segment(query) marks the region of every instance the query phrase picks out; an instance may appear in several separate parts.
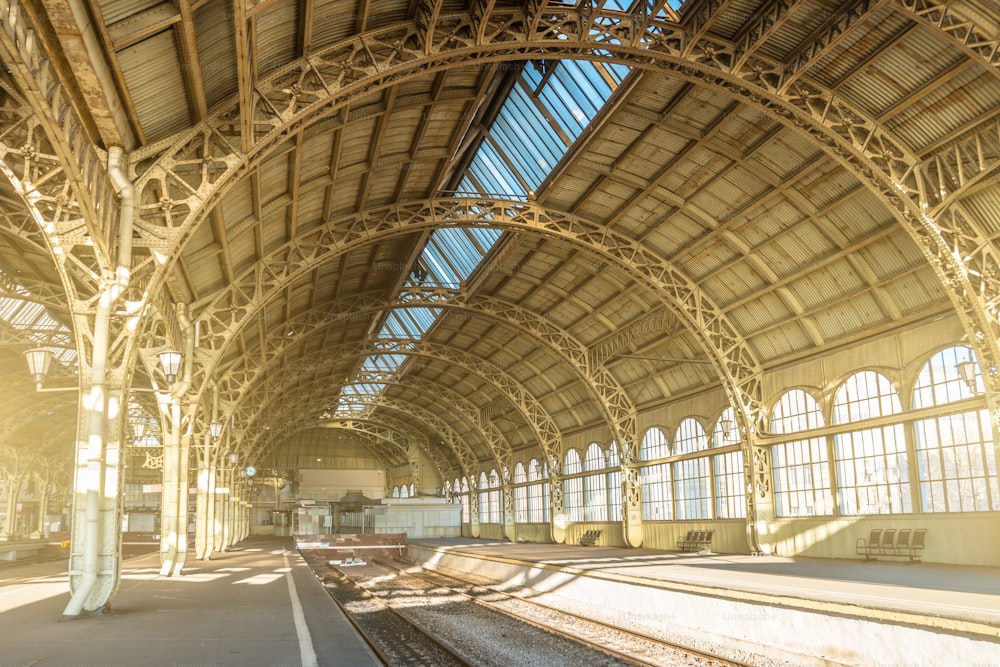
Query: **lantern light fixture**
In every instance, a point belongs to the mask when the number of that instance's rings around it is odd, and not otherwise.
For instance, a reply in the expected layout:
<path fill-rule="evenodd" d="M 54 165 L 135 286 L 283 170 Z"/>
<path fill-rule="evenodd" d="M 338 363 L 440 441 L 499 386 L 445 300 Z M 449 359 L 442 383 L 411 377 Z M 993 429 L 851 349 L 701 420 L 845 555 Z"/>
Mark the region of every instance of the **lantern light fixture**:
<path fill-rule="evenodd" d="M 976 363 L 970 360 L 965 360 L 957 363 L 956 368 L 960 377 L 965 383 L 971 393 L 978 394 L 978 390 L 976 378 Z"/>
<path fill-rule="evenodd" d="M 180 352 L 173 350 L 166 350 L 158 354 L 162 369 L 166 378 L 168 384 L 174 384 L 179 371 L 182 357 Z"/>

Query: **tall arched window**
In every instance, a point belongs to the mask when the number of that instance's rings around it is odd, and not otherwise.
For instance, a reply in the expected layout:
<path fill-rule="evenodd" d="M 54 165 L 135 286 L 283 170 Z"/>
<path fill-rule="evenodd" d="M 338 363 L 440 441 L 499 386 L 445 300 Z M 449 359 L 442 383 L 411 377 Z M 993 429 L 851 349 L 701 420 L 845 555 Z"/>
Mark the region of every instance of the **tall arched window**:
<path fill-rule="evenodd" d="M 583 479 L 578 477 L 564 479 L 564 504 L 567 520 L 573 522 L 582 522 L 584 519 Z M 565 456 L 563 468 L 564 475 L 574 475 L 583 471 L 579 455 L 574 449 L 569 449 Z"/>
<path fill-rule="evenodd" d="M 725 453 L 713 455 L 715 482 L 716 512 L 719 519 L 746 518 L 746 503 L 744 461 L 742 448 Z M 739 431 L 734 420 L 735 413 L 732 407 L 728 407 L 722 414 L 716 424 L 713 436 L 714 448 L 727 447 L 739 444 Z"/>
<path fill-rule="evenodd" d="M 514 517 L 515 523 L 526 523 L 528 519 L 527 487 L 525 485 L 527 478 L 524 466 L 520 461 L 515 466 L 513 480 L 514 485 L 513 489 L 514 499 Z"/>
<path fill-rule="evenodd" d="M 393 487 L 392 494 L 391 498 L 400 498 L 400 489 L 398 485 Z"/>
<path fill-rule="evenodd" d="M 772 446 L 772 469 L 777 516 L 804 516 L 833 514 L 828 455 L 824 438 L 808 438 L 785 442 Z M 805 431 L 823 426 L 823 418 L 819 403 L 804 390 L 796 389 L 787 392 L 780 398 L 773 412 L 770 427 L 771 434 L 790 434 Z"/>
<path fill-rule="evenodd" d="M 607 453 L 609 469 L 607 473 L 607 485 L 609 516 L 609 520 L 616 522 L 622 521 L 622 490 L 620 460 L 617 445 L 613 440 Z"/>
<path fill-rule="evenodd" d="M 918 421 L 914 423 L 918 473 L 922 509 L 926 512 L 959 512 L 1000 510 L 1000 494 L 991 422 L 987 409 L 976 409 Z M 978 363 L 971 349 L 964 347 L 954 347 L 938 352 L 922 369 L 914 389 L 913 408 L 917 409 L 943 405 L 975 396 L 982 384 Z M 968 368 L 973 371 L 971 388 L 963 379 L 959 367 L 967 363 L 973 363 Z"/>
<path fill-rule="evenodd" d="M 535 459 L 530 460 L 527 471 L 529 484 L 528 489 L 528 521 L 534 523 L 541 523 L 549 521 L 547 470 Z"/>
<path fill-rule="evenodd" d="M 912 512 L 912 502 L 908 477 L 909 471 L 904 433 L 902 424 L 893 424 L 839 434 L 834 437 L 838 504 L 841 514 L 850 515 L 901 513 Z M 896 390 L 886 377 L 873 371 L 862 371 L 851 376 L 837 391 L 834 402 L 833 420 L 835 424 L 851 423 L 901 413 L 901 404 Z"/>
<path fill-rule="evenodd" d="M 488 496 L 490 523 L 503 523 L 502 510 L 502 485 L 497 471 L 494 469 L 490 471 L 489 482 L 489 489 Z"/>
<path fill-rule="evenodd" d="M 469 484 L 467 478 L 463 477 L 460 479 L 456 478 L 453 487 L 458 495 L 458 498 L 462 505 L 462 523 L 469 523 L 471 520 L 469 492 Z"/>
<path fill-rule="evenodd" d="M 673 518 L 672 503 L 672 484 L 671 468 L 669 463 L 642 466 L 641 471 L 642 506 L 644 520 L 669 520 Z M 644 461 L 650 461 L 667 457 L 669 453 L 666 435 L 661 429 L 654 427 L 647 431 L 643 438 L 640 448 L 640 458 Z"/>
<path fill-rule="evenodd" d="M 404 499 L 410 497 L 409 489 L 408 485 L 403 485 L 400 489 L 399 497 Z"/>
<path fill-rule="evenodd" d="M 494 522 L 490 513 L 489 490 L 489 483 L 485 472 L 481 472 L 478 479 L 479 516 L 479 520 L 480 524 L 485 524 Z"/>
<path fill-rule="evenodd" d="M 606 522 L 608 517 L 607 484 L 605 473 L 601 472 L 584 477 L 584 519 L 589 522 Z M 588 472 L 603 471 L 607 466 L 604 453 L 599 443 L 592 443 L 588 446 L 584 463 L 584 470 Z"/>
<path fill-rule="evenodd" d="M 710 490 L 711 482 L 708 455 L 673 462 L 674 492 L 677 520 L 711 518 L 711 495 Z M 692 418 L 688 418 L 682 421 L 675 434 L 674 443 L 675 454 L 687 454 L 708 450 L 707 434 L 700 422 Z"/>

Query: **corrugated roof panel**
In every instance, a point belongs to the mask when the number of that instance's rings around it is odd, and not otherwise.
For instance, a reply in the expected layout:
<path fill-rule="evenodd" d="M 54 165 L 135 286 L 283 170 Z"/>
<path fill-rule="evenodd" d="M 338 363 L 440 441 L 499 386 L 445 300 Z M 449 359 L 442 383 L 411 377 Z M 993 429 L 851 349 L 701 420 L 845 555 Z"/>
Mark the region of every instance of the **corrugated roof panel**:
<path fill-rule="evenodd" d="M 984 229 L 995 237 L 1000 231 L 1000 189 L 994 188 L 984 188 L 965 196 L 962 200 L 962 209 L 968 212 L 978 225 L 982 225 Z"/>
<path fill-rule="evenodd" d="M 882 285 L 883 292 L 890 297 L 896 306 L 904 315 L 921 311 L 935 304 L 942 302 L 947 296 L 933 270 L 928 265 L 900 275 Z"/>
<path fill-rule="evenodd" d="M 779 322 L 792 319 L 795 315 L 786 302 L 776 293 L 771 292 L 761 294 L 756 298 L 743 304 L 738 307 L 727 309 L 726 313 L 728 318 L 736 324 L 738 329 L 745 335 L 765 329 L 774 325 Z"/>
<path fill-rule="evenodd" d="M 861 331 L 865 329 L 887 321 L 889 317 L 870 291 L 865 291 L 835 304 L 827 308 L 819 309 L 812 315 L 823 333 L 826 340 L 832 340 Z"/>
<path fill-rule="evenodd" d="M 797 351 L 807 349 L 813 346 L 812 340 L 803 328 L 802 324 L 796 320 L 791 320 L 783 323 L 760 334 L 747 337 L 747 343 L 754 351 L 758 359 L 764 362 L 793 353 Z"/>
<path fill-rule="evenodd" d="M 948 78 L 947 83 L 915 100 L 910 107 L 893 118 L 886 126 L 919 151 L 983 117 L 992 115 L 1000 105 L 1000 83 L 994 75 L 977 67 L 971 67 L 959 74 Z"/>
<path fill-rule="evenodd" d="M 124 78 L 132 95 L 132 100 L 148 143 L 154 142 L 190 126 L 191 116 L 186 87 L 184 83 L 181 65 L 178 61 L 176 42 L 172 31 L 168 30 L 148 38 L 118 53 Z"/>
<path fill-rule="evenodd" d="M 205 3 L 194 12 L 194 19 L 200 65 L 207 105 L 211 108 L 238 93 L 238 71 L 235 46 L 235 37 L 231 6 L 225 3 L 212 2 Z"/>

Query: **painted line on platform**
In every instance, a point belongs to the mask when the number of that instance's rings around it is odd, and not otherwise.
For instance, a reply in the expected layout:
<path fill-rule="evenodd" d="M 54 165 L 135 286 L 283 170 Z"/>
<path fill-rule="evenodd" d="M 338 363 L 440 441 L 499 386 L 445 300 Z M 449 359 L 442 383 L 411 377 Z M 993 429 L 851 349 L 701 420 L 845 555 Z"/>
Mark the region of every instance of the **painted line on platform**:
<path fill-rule="evenodd" d="M 282 553 L 291 603 L 294 623 L 299 643 L 302 667 L 318 667 L 317 659 L 305 618 L 303 610 L 292 575 L 292 570 L 288 558 L 287 552 Z"/>

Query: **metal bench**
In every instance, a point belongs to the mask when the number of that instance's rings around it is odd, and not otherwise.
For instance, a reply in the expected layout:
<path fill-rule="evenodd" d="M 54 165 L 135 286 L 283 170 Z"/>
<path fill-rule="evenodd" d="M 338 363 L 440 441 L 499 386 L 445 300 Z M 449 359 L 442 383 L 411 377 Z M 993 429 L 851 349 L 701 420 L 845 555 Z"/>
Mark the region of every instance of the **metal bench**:
<path fill-rule="evenodd" d="M 700 551 L 709 548 L 714 534 L 714 530 L 706 530 L 702 531 L 689 531 L 687 535 L 677 541 L 677 548 L 683 551 Z"/>
<path fill-rule="evenodd" d="M 876 556 L 907 556 L 911 562 L 920 560 L 925 546 L 927 529 L 884 529 L 872 529 L 868 538 L 858 538 L 856 545 L 856 555 L 862 555 L 868 560 Z"/>
<path fill-rule="evenodd" d="M 578 539 L 578 544 L 582 546 L 594 546 L 601 535 L 603 531 L 594 529 L 592 530 L 587 530 L 583 536 Z"/>

